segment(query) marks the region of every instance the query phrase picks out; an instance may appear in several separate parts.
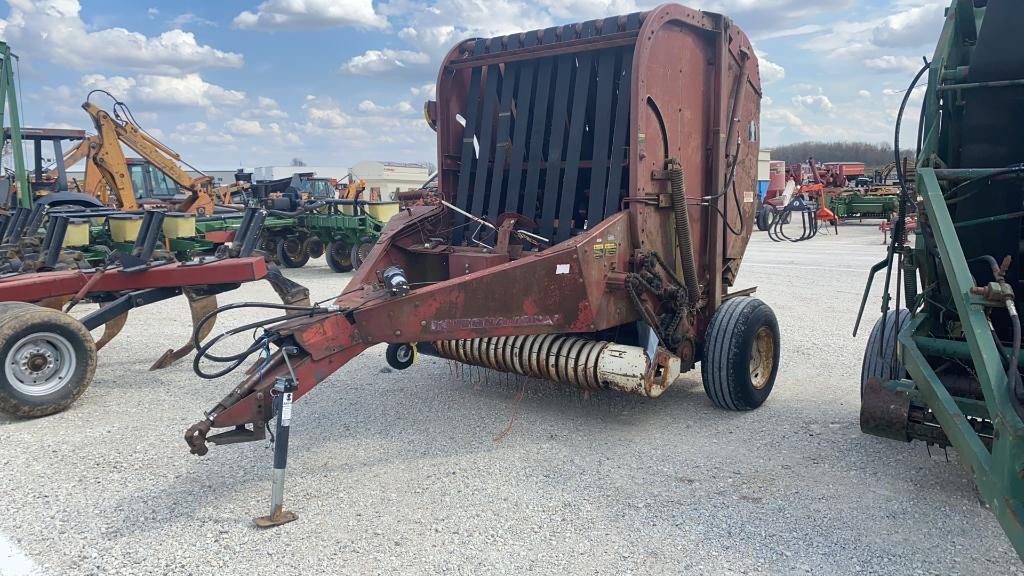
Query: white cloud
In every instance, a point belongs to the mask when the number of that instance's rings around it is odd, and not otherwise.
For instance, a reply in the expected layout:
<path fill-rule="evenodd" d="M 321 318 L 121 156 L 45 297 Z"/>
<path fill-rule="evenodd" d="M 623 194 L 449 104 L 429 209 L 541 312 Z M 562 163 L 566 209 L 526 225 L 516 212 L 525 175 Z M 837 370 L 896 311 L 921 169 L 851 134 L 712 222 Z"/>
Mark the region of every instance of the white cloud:
<path fill-rule="evenodd" d="M 432 99 L 436 98 L 436 83 L 423 84 L 425 85 L 411 87 L 410 91 L 414 96 Z"/>
<path fill-rule="evenodd" d="M 283 29 L 298 30 L 321 29 L 345 26 L 351 26 L 363 28 L 384 29 L 388 27 L 388 19 L 374 11 L 372 0 L 266 0 L 257 7 L 255 12 L 243 11 L 234 18 L 232 25 L 237 28 L 248 29 Z"/>
<path fill-rule="evenodd" d="M 182 27 L 194 24 L 201 26 L 211 26 L 215 27 L 218 25 L 215 22 L 199 16 L 191 12 L 185 12 L 170 20 L 168 23 L 173 26 Z"/>
<path fill-rule="evenodd" d="M 147 15 L 150 19 L 154 19 L 155 17 L 159 15 L 160 11 L 156 8 L 155 7 L 151 7 L 147 9 Z"/>
<path fill-rule="evenodd" d="M 762 114 L 762 120 L 768 122 L 781 124 L 796 127 L 804 126 L 804 122 L 795 114 L 788 110 L 779 108 L 781 109 L 773 109 L 766 111 Z"/>
<path fill-rule="evenodd" d="M 131 90 L 133 90 L 136 84 L 136 80 L 132 77 L 116 76 L 106 76 L 99 74 L 89 74 L 82 77 L 80 81 L 83 88 L 88 91 L 93 90 L 105 90 L 110 93 L 116 98 L 123 100 L 127 99 Z"/>
<path fill-rule="evenodd" d="M 352 118 L 343 112 L 337 102 L 330 98 L 319 98 L 307 95 L 305 103 L 302 107 L 306 114 L 307 122 L 304 128 L 308 133 L 321 133 L 326 130 L 336 130 L 347 126 Z"/>
<path fill-rule="evenodd" d="M 392 106 L 382 106 L 370 100 L 362 100 L 357 107 L 358 111 L 368 114 L 386 114 L 395 113 L 408 115 L 417 111 L 408 101 L 401 101 Z"/>
<path fill-rule="evenodd" d="M 170 76 L 143 74 L 135 77 L 115 76 L 106 76 L 95 74 L 83 76 L 81 80 L 82 87 L 87 90 L 101 89 L 109 91 L 117 98 L 130 104 L 135 101 L 161 105 L 206 107 L 241 105 L 247 99 L 244 92 L 227 89 L 203 80 L 199 74 L 192 73 L 181 76 Z"/>
<path fill-rule="evenodd" d="M 19 47 L 23 54 L 38 54 L 52 62 L 73 68 L 93 70 L 105 66 L 142 71 L 153 74 L 179 74 L 192 72 L 205 67 L 241 67 L 244 61 L 241 54 L 219 50 L 207 45 L 200 45 L 193 34 L 176 29 L 151 37 L 121 28 L 89 29 L 82 20 L 79 13 L 81 8 L 78 0 L 9 0 L 11 9 L 2 32 L 5 40 Z"/>
<path fill-rule="evenodd" d="M 258 135 L 263 133 L 264 129 L 258 120 L 249 120 L 237 118 L 225 122 L 224 126 L 227 131 L 233 134 L 244 135 Z"/>
<path fill-rule="evenodd" d="M 288 114 L 280 108 L 278 104 L 273 98 L 262 96 L 258 96 L 256 106 L 247 110 L 242 113 L 242 118 L 287 118 Z"/>
<path fill-rule="evenodd" d="M 880 72 L 889 73 L 906 73 L 913 74 L 923 65 L 923 61 L 906 56 L 883 55 L 879 57 L 865 60 L 863 65 L 868 69 Z"/>
<path fill-rule="evenodd" d="M 352 57 L 342 66 L 342 70 L 351 74 L 364 75 L 376 74 L 414 66 L 421 66 L 430 63 L 430 58 L 426 53 L 407 50 L 382 49 L 384 50 L 367 50 L 364 54 Z"/>
<path fill-rule="evenodd" d="M 933 44 L 938 37 L 944 18 L 944 8 L 948 6 L 950 2 L 932 0 L 923 5 L 907 9 L 888 16 L 879 24 L 873 28 L 871 35 L 872 42 L 876 45 L 882 47 L 913 47 L 928 44 Z"/>
<path fill-rule="evenodd" d="M 211 130 L 205 122 L 199 121 L 177 124 L 170 136 L 171 141 L 187 144 L 230 145 L 235 142 L 235 138 L 231 135 L 223 132 Z"/>
<path fill-rule="evenodd" d="M 815 95 L 799 95 L 792 98 L 793 103 L 806 108 L 819 111 L 827 112 L 833 110 L 833 105 L 829 98 L 822 94 L 817 94 Z"/>
<path fill-rule="evenodd" d="M 227 89 L 217 85 L 206 82 L 197 74 L 193 73 L 178 77 L 155 75 L 140 75 L 134 93 L 139 100 L 156 104 L 205 107 L 223 105 L 237 105 L 243 103 L 246 97 L 244 92 Z"/>
<path fill-rule="evenodd" d="M 772 39 L 805 35 L 820 32 L 826 29 L 826 26 L 818 24 L 807 24 L 790 28 L 784 28 L 766 31 L 758 34 L 755 38 L 760 41 Z"/>
<path fill-rule="evenodd" d="M 858 91 L 858 95 L 862 98 L 870 98 L 872 95 L 870 91 L 863 89 L 862 89 Z"/>
<path fill-rule="evenodd" d="M 760 76 L 762 84 L 770 84 L 776 82 L 785 78 L 785 69 L 781 66 L 763 57 L 759 59 L 759 64 Z"/>

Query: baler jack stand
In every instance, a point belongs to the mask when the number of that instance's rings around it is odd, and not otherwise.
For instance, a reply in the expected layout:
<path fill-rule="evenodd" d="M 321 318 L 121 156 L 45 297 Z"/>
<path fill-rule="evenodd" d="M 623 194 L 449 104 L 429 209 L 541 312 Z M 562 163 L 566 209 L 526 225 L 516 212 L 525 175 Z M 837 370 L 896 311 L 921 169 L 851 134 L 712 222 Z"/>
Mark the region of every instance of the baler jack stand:
<path fill-rule="evenodd" d="M 258 528 L 270 528 L 297 520 L 297 516 L 294 512 L 283 510 L 283 497 L 293 395 L 299 388 L 288 358 L 289 354 L 297 353 L 298 349 L 287 347 L 282 352 L 288 367 L 290 375 L 277 377 L 272 392 L 274 409 L 277 415 L 274 442 L 274 463 L 272 485 L 271 511 L 268 515 L 255 518 L 254 522 Z"/>

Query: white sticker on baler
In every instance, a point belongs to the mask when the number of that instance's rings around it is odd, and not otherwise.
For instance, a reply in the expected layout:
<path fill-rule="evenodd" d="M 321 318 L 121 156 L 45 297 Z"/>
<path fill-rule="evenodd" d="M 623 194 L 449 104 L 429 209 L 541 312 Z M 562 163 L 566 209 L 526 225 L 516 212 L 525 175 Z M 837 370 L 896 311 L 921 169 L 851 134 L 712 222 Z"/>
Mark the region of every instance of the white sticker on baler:
<path fill-rule="evenodd" d="M 556 275 L 569 274 L 570 272 L 570 264 L 556 264 Z"/>

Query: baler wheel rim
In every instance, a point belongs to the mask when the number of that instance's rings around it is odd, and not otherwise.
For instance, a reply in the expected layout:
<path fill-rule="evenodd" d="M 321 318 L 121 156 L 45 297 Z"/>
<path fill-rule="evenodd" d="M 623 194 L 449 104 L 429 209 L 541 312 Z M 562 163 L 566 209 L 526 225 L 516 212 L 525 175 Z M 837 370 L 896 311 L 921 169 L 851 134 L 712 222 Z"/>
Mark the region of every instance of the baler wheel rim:
<path fill-rule="evenodd" d="M 750 374 L 752 387 L 761 391 L 769 382 L 774 364 L 774 353 L 775 341 L 774 336 L 769 326 L 764 325 L 755 334 L 750 356 Z"/>

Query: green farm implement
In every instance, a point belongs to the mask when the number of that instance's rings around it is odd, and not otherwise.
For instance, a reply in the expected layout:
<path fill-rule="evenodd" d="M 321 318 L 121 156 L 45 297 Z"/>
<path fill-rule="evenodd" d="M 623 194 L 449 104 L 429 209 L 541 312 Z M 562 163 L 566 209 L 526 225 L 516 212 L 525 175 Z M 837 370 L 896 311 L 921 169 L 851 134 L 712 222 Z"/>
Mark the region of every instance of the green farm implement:
<path fill-rule="evenodd" d="M 267 215 L 259 247 L 283 266 L 291 268 L 302 267 L 311 259 L 324 255 L 329 266 L 334 272 L 349 272 L 360 265 L 379 236 L 386 222 L 398 209 L 398 202 L 372 202 L 338 199 L 325 199 L 309 203 L 293 212 L 265 209 Z M 170 250 L 188 255 L 214 251 L 218 246 L 231 240 L 242 219 L 241 213 L 199 217 L 196 222 L 196 237 L 173 242 Z"/>
<path fill-rule="evenodd" d="M 900 199 L 899 194 L 888 194 L 865 192 L 853 190 L 835 194 L 826 194 L 826 205 L 840 220 L 870 218 L 887 220 L 897 213 Z"/>
<path fill-rule="evenodd" d="M 1024 3 L 1014 0 L 957 0 L 951 3 L 933 60 L 918 74 L 915 83 L 927 72 L 915 175 L 899 174 L 904 187 L 886 259 L 872 267 L 871 276 L 885 270 L 882 314 L 872 330 L 863 361 L 861 427 L 868 434 L 904 441 L 918 440 L 944 447 L 952 446 L 976 482 L 981 499 L 990 507 L 1019 555 L 1024 556 L 1024 387 L 1021 376 L 1021 328 L 1022 258 L 1024 173 L 1024 45 L 1019 40 Z M 895 150 L 899 150 L 899 125 L 912 89 L 907 91 L 897 122 Z M 917 226 L 912 238 L 907 227 L 915 203 Z"/>

